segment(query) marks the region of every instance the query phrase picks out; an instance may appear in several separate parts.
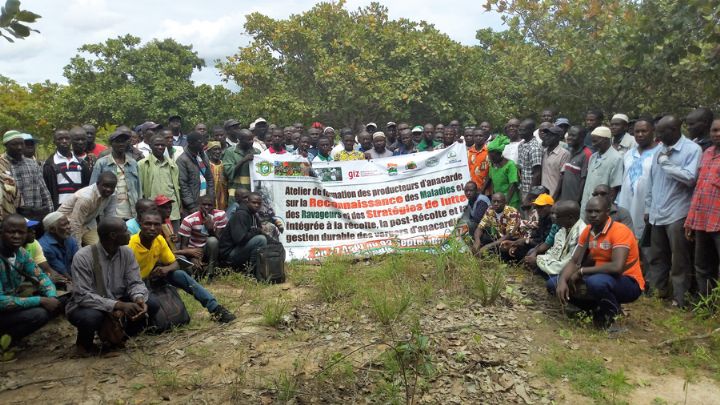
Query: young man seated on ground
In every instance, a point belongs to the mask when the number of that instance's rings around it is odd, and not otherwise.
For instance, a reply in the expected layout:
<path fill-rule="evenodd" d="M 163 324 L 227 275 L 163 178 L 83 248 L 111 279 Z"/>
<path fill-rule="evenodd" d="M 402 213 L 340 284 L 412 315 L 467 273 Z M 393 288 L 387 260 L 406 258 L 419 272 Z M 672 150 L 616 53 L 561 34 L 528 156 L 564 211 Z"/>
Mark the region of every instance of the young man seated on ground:
<path fill-rule="evenodd" d="M 148 326 L 148 315 L 153 316 L 159 309 L 158 303 L 153 300 L 140 277 L 140 269 L 131 249 L 127 246 L 130 236 L 123 220 L 118 217 L 109 217 L 101 220 L 97 228 L 99 240 L 97 244 L 84 247 L 79 250 L 72 263 L 73 294 L 66 308 L 67 319 L 77 328 L 76 350 L 82 355 L 98 354 L 100 350 L 94 343 L 95 334 L 101 330 L 105 317 L 110 316 L 124 319 L 125 333 L 129 336 L 136 335 Z"/>
<path fill-rule="evenodd" d="M 39 240 L 40 245 L 48 263 L 51 268 L 66 280 L 71 278 L 71 267 L 73 258 L 79 249 L 78 245 L 74 238 L 70 235 L 70 223 L 67 217 L 63 214 L 59 212 L 54 212 L 45 216 L 43 220 L 43 226 L 45 233 Z"/>
<path fill-rule="evenodd" d="M 135 207 L 136 217 L 130 219 L 126 221 L 126 225 L 131 235 L 136 234 L 140 232 L 140 223 L 139 218 L 141 213 L 150 210 L 157 211 L 157 207 L 154 200 L 150 199 L 140 199 L 136 202 Z"/>
<path fill-rule="evenodd" d="M 26 220 L 28 230 L 24 247 L 34 262 L 44 273 L 48 275 L 55 286 L 57 290 L 68 290 L 71 283 L 70 277 L 62 274 L 54 270 L 50 265 L 44 253 L 43 248 L 38 240 L 36 240 L 36 232 L 39 222 L 31 220 Z"/>
<path fill-rule="evenodd" d="M 260 194 L 252 192 L 248 195 L 246 204 L 241 204 L 230 219 L 226 228 L 221 235 L 220 242 L 220 254 L 225 263 L 240 271 L 252 274 L 257 258 L 257 250 L 267 245 L 269 239 L 262 233 L 261 222 L 257 214 L 262 204 L 262 198 Z"/>
<path fill-rule="evenodd" d="M 513 241 L 521 237 L 520 227 L 520 213 L 515 209 L 507 204 L 505 195 L 502 193 L 494 193 L 491 199 L 491 207 L 486 211 L 477 228 L 474 234 L 473 241 L 473 249 L 478 254 L 498 247 L 503 241 Z"/>
<path fill-rule="evenodd" d="M 586 215 L 588 224 L 579 236 L 578 245 L 571 259 L 564 267 L 560 275 L 551 277 L 547 283 L 548 292 L 557 296 L 562 305 L 572 304 L 581 310 L 592 312 L 594 326 L 607 329 L 621 311 L 621 304 L 633 302 L 640 296 L 645 285 L 640 266 L 638 245 L 632 230 L 625 225 L 615 221 L 609 216 L 610 206 L 606 197 L 592 197 L 586 205 Z M 573 308 L 567 308 L 567 312 L 573 312 Z M 587 291 L 582 291 L 583 284 Z"/>
<path fill-rule="evenodd" d="M 214 209 L 214 200 L 211 196 L 206 195 L 200 197 L 198 201 L 199 207 L 198 211 L 184 218 L 178 232 L 181 238 L 181 249 L 185 249 L 189 247 L 202 249 L 203 255 L 202 259 L 194 258 L 191 259 L 196 268 L 203 268 L 201 260 L 207 263 L 204 273 L 212 279 L 215 275 L 214 271 L 217 264 L 219 244 L 219 239 L 222 229 L 226 227 L 228 220 L 224 211 L 216 209 Z"/>
<path fill-rule="evenodd" d="M 26 241 L 27 227 L 25 218 L 17 214 L 11 214 L 5 217 L 0 227 L 0 336 L 7 334 L 11 337 L 13 344 L 44 326 L 61 308 L 61 303 L 56 297 L 56 289 L 49 277 L 35 264 L 26 250 L 22 248 Z M 21 297 L 18 293 L 24 281 L 28 281 L 38 288 L 40 296 Z"/>
<path fill-rule="evenodd" d="M 490 199 L 485 195 L 478 192 L 478 188 L 475 182 L 471 181 L 466 183 L 464 189 L 464 193 L 468 203 L 463 213 L 463 217 L 467 222 L 469 235 L 474 235 L 478 225 L 491 203 Z"/>
<path fill-rule="evenodd" d="M 162 236 L 171 250 L 175 255 L 192 262 L 193 258 L 200 262 L 203 257 L 203 249 L 187 246 L 183 248 L 178 248 L 180 240 L 178 234 L 175 233 L 172 222 L 170 218 L 174 201 L 163 195 L 158 195 L 154 200 L 157 210 L 161 215 L 162 220 L 161 233 Z M 202 268 L 187 262 L 181 266 L 184 269 L 189 269 L 194 272 L 201 272 Z"/>
<path fill-rule="evenodd" d="M 243 205 L 247 203 L 247 199 L 250 192 L 249 190 L 239 188 L 235 190 L 234 201 L 230 203 L 226 212 L 226 216 L 229 220 L 237 210 L 241 204 Z"/>
<path fill-rule="evenodd" d="M 163 224 L 163 219 L 160 213 L 156 211 L 145 211 L 140 218 L 141 232 L 131 237 L 128 245 L 132 250 L 139 265 L 141 279 L 149 279 L 151 285 L 156 282 L 165 282 L 183 290 L 190 294 L 208 310 L 214 320 L 221 323 L 228 323 L 235 319 L 234 315 L 217 302 L 216 298 L 187 273 L 179 268 L 176 258 L 165 239 L 160 235 Z"/>
<path fill-rule="evenodd" d="M 519 261 L 523 259 L 529 251 L 544 242 L 548 236 L 552 227 L 552 220 L 551 213 L 554 202 L 553 198 L 548 194 L 540 194 L 532 203 L 534 213 L 537 215 L 537 226 L 526 229 L 522 229 L 524 236 L 514 241 L 504 241 L 500 246 L 501 253 L 503 258 L 510 261 Z"/>
<path fill-rule="evenodd" d="M 576 248 L 580 232 L 584 229 L 586 225 L 580 217 L 580 209 L 579 205 L 576 201 L 564 200 L 556 203 L 553 207 L 553 211 L 552 215 L 555 223 L 552 229 L 557 229 L 556 233 L 551 231 L 546 240 L 536 248 L 529 252 L 523 261 L 532 270 L 538 270 L 545 278 L 559 274 L 563 268 L 570 260 Z"/>

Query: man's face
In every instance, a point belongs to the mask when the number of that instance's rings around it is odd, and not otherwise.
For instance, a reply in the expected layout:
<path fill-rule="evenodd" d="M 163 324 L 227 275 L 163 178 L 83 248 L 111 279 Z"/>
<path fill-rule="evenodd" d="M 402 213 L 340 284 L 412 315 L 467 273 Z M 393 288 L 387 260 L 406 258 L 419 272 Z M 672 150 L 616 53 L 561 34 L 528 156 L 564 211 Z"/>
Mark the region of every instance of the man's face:
<path fill-rule="evenodd" d="M 262 140 L 264 139 L 266 135 L 268 130 L 268 124 L 264 122 L 260 122 L 255 125 L 254 133 L 258 138 Z"/>
<path fill-rule="evenodd" d="M 116 186 L 118 181 L 114 180 L 105 179 L 98 182 L 97 185 L 100 195 L 104 198 L 109 198 L 115 191 Z"/>
<path fill-rule="evenodd" d="M 152 152 L 155 157 L 158 158 L 162 158 L 166 148 L 166 142 L 164 138 L 158 136 L 158 137 L 153 138 L 151 145 Z"/>
<path fill-rule="evenodd" d="M 222 129 L 218 129 L 213 131 L 213 134 L 212 139 L 221 143 L 221 144 L 225 144 L 226 140 L 226 135 L 224 130 Z"/>
<path fill-rule="evenodd" d="M 299 146 L 302 135 L 299 133 L 293 131 L 292 135 L 291 136 L 291 141 L 290 143 L 297 147 Z"/>
<path fill-rule="evenodd" d="M 469 202 L 473 202 L 477 196 L 478 194 L 477 186 L 473 183 L 467 183 L 464 188 L 464 194 Z"/>
<path fill-rule="evenodd" d="M 164 131 L 163 134 L 165 141 L 166 148 L 170 148 L 172 147 L 174 142 L 173 133 L 170 131 Z"/>
<path fill-rule="evenodd" d="M 610 138 L 607 138 L 596 135 L 591 135 L 591 143 L 594 149 L 604 153 L 610 147 L 611 143 L 611 142 Z"/>
<path fill-rule="evenodd" d="M 689 135 L 693 138 L 701 138 L 706 135 L 707 127 L 706 123 L 699 114 L 690 114 L 686 119 L 686 123 L 688 130 Z"/>
<path fill-rule="evenodd" d="M 176 118 L 170 120 L 168 126 L 171 131 L 176 132 L 174 131 L 179 131 L 181 127 L 181 120 Z"/>
<path fill-rule="evenodd" d="M 504 196 L 501 196 L 497 194 L 495 194 L 494 196 L 493 194 L 491 201 L 491 205 L 493 209 L 496 213 L 502 212 L 504 210 L 506 202 Z"/>
<path fill-rule="evenodd" d="M 547 131 L 545 132 L 541 132 L 541 134 L 542 146 L 548 148 L 553 148 L 557 146 L 559 144 L 560 136 L 558 135 L 553 134 L 552 132 Z"/>
<path fill-rule="evenodd" d="M 449 123 L 449 127 L 453 128 L 455 131 L 455 133 L 458 133 L 460 125 L 458 120 L 454 120 Z"/>
<path fill-rule="evenodd" d="M 482 122 L 479 126 L 479 128 L 489 135 L 492 131 L 492 128 L 489 122 Z"/>
<path fill-rule="evenodd" d="M 82 127 L 85 131 L 86 141 L 89 145 L 93 145 L 95 144 L 96 136 L 96 128 L 90 125 L 86 125 Z"/>
<path fill-rule="evenodd" d="M 575 127 L 571 127 L 566 136 L 566 140 L 569 146 L 574 148 L 578 146 L 585 140 L 580 138 L 580 129 Z"/>
<path fill-rule="evenodd" d="M 205 199 L 200 200 L 199 205 L 200 209 L 203 213 L 205 215 L 211 215 L 214 208 L 214 204 L 212 200 L 207 198 L 203 198 Z"/>
<path fill-rule="evenodd" d="M 88 144 L 86 139 L 81 133 L 71 134 L 71 138 L 72 148 L 73 152 L 77 154 L 82 154 L 86 152 Z"/>
<path fill-rule="evenodd" d="M 431 142 L 434 138 L 434 126 L 431 124 L 426 124 L 423 128 L 423 135 L 422 135 L 426 142 Z"/>
<path fill-rule="evenodd" d="M 286 145 L 294 144 L 293 143 L 293 136 L 295 133 L 293 127 L 285 127 L 283 130 L 284 141 Z"/>
<path fill-rule="evenodd" d="M 22 157 L 25 146 L 24 139 L 14 139 L 5 143 L 6 153 L 7 151 L 8 155 L 15 159 L 19 159 Z"/>
<path fill-rule="evenodd" d="M 536 210 L 540 218 L 546 218 L 551 215 L 553 205 L 545 205 L 541 206 L 533 205 Z"/>
<path fill-rule="evenodd" d="M 216 161 L 221 159 L 222 150 L 221 147 L 214 147 L 208 150 L 207 151 L 208 157 L 212 160 Z"/>
<path fill-rule="evenodd" d="M 531 122 L 527 121 L 525 121 L 520 124 L 518 128 L 518 132 L 521 138 L 527 138 L 532 135 L 533 130 Z"/>
<path fill-rule="evenodd" d="M 285 138 L 283 133 L 282 131 L 278 129 L 274 129 L 272 132 L 270 141 L 275 148 L 280 148 L 284 143 Z"/>
<path fill-rule="evenodd" d="M 164 220 L 170 217 L 172 211 L 172 207 L 173 203 L 172 202 L 168 202 L 166 203 L 158 206 L 158 210 L 161 215 L 162 219 L 163 220 Z"/>
<path fill-rule="evenodd" d="M 407 148 L 411 148 L 413 145 L 413 138 L 412 134 L 409 130 L 405 129 L 400 135 L 401 143 Z"/>
<path fill-rule="evenodd" d="M 150 144 L 152 138 L 155 134 L 155 130 L 151 129 L 147 129 L 143 131 L 143 139 L 145 143 Z"/>
<path fill-rule="evenodd" d="M 477 148 L 481 148 L 482 146 L 486 144 L 487 140 L 489 137 L 489 132 L 486 131 L 481 129 L 477 129 L 473 131 L 474 142 Z"/>
<path fill-rule="evenodd" d="M 395 126 L 390 126 L 386 128 L 386 135 L 389 137 L 395 137 L 397 134 L 397 127 Z"/>
<path fill-rule="evenodd" d="M 36 142 L 34 141 L 25 141 L 25 145 L 23 153 L 25 157 L 31 158 L 35 156 L 36 150 Z"/>
<path fill-rule="evenodd" d="M 542 112 L 541 116 L 541 120 L 542 122 L 546 122 L 553 123 L 554 121 L 554 116 L 553 112 L 549 110 L 546 110 Z"/>
<path fill-rule="evenodd" d="M 674 145 L 679 137 L 679 133 L 676 137 L 674 126 L 661 122 L 656 127 L 657 138 L 661 141 L 666 145 Z"/>
<path fill-rule="evenodd" d="M 344 135 L 342 139 L 343 146 L 346 151 L 352 151 L 355 143 L 352 135 Z"/>
<path fill-rule="evenodd" d="M 328 139 L 323 137 L 318 142 L 318 149 L 320 153 L 325 156 L 329 155 L 330 152 L 332 148 L 332 146 L 329 140 Z"/>
<path fill-rule="evenodd" d="M 258 196 L 256 195 L 252 195 L 248 197 L 246 205 L 247 205 L 248 209 L 251 213 L 255 213 L 259 211 L 261 207 L 262 203 L 262 199 Z"/>
<path fill-rule="evenodd" d="M 313 145 L 317 145 L 321 133 L 320 129 L 316 128 L 312 128 L 308 130 L 308 134 L 310 137 L 312 146 Z"/>
<path fill-rule="evenodd" d="M 2 231 L 2 241 L 4 245 L 14 250 L 18 249 L 25 244 L 27 230 L 27 226 L 25 222 L 21 220 L 13 220 L 8 223 L 3 224 Z"/>
<path fill-rule="evenodd" d="M 421 142 L 423 137 L 423 132 L 419 131 L 415 131 L 417 132 L 412 132 L 411 135 L 413 142 L 416 143 L 416 144 Z"/>
<path fill-rule="evenodd" d="M 627 132 L 628 126 L 628 124 L 624 121 L 620 119 L 611 119 L 609 127 L 614 138 L 615 137 L 619 137 Z"/>
<path fill-rule="evenodd" d="M 446 146 L 450 145 L 455 142 L 456 133 L 453 127 L 449 127 L 445 129 L 443 137 L 443 144 Z"/>
<path fill-rule="evenodd" d="M 405 123 L 401 123 L 397 125 L 397 133 L 400 134 L 405 130 L 409 129 L 409 125 Z"/>
<path fill-rule="evenodd" d="M 160 216 L 153 213 L 154 214 L 148 214 L 143 216 L 140 225 L 141 233 L 142 235 L 151 239 L 155 239 L 161 232 L 162 220 Z"/>
<path fill-rule="evenodd" d="M 62 155 L 66 155 L 70 152 L 71 144 L 71 138 L 69 132 L 64 130 L 60 130 L 55 132 L 54 137 L 54 143 L 56 147 L 58 152 Z M 86 137 L 82 137 L 82 142 L 86 142 Z"/>
<path fill-rule="evenodd" d="M 198 140 L 188 141 L 187 145 L 187 149 L 193 153 L 197 154 L 203 151 L 203 144 L 202 139 L 196 139 Z"/>
<path fill-rule="evenodd" d="M 124 136 L 119 136 L 112 141 L 111 143 L 111 147 L 114 152 L 119 154 L 120 153 L 124 153 L 127 149 L 128 144 L 130 138 L 126 136 L 122 135 Z"/>
<path fill-rule="evenodd" d="M 654 138 L 654 131 L 648 122 L 644 121 L 637 121 L 634 126 L 634 135 L 635 139 L 639 146 L 644 148 L 648 146 L 653 142 Z"/>
<path fill-rule="evenodd" d="M 720 119 L 717 119 L 713 121 L 713 122 L 710 129 L 710 138 L 712 142 L 716 147 L 720 147 Z"/>
<path fill-rule="evenodd" d="M 359 137 L 359 142 L 364 151 L 367 151 L 373 147 L 372 138 L 372 136 L 368 133 L 362 133 Z"/>
<path fill-rule="evenodd" d="M 130 136 L 130 141 L 132 145 L 136 145 L 140 142 L 140 138 L 138 134 L 137 133 L 133 131 Z"/>
<path fill-rule="evenodd" d="M 305 151 L 307 151 L 310 147 L 311 149 L 311 139 L 309 136 L 305 135 L 300 138 L 300 148 Z"/>
<path fill-rule="evenodd" d="M 505 130 L 506 134 L 511 141 L 516 141 L 519 134 L 519 128 L 520 124 L 519 120 L 515 119 L 510 119 L 506 125 Z"/>
<path fill-rule="evenodd" d="M 574 218 L 572 214 L 568 211 L 558 211 L 554 209 L 553 212 L 553 221 L 559 226 L 566 229 L 570 228 L 577 222 L 577 218 Z"/>
<path fill-rule="evenodd" d="M 70 237 L 71 230 L 69 221 L 66 217 L 62 217 L 51 227 L 50 231 L 57 239 L 64 240 Z"/>
<path fill-rule="evenodd" d="M 201 134 L 202 135 L 206 135 L 207 133 L 207 126 L 204 124 L 197 124 L 195 127 L 195 131 Z"/>
<path fill-rule="evenodd" d="M 386 139 L 383 137 L 377 137 L 372 140 L 373 147 L 377 153 L 382 153 L 385 151 L 386 145 Z"/>
<path fill-rule="evenodd" d="M 587 221 L 590 225 L 595 226 L 602 226 L 607 220 L 609 213 L 604 204 L 600 201 L 596 199 L 591 199 L 586 206 L 586 215 Z"/>
<path fill-rule="evenodd" d="M 599 119 L 597 115 L 590 113 L 586 114 L 585 121 L 585 127 L 589 130 L 590 130 L 594 129 L 600 125 Z"/>

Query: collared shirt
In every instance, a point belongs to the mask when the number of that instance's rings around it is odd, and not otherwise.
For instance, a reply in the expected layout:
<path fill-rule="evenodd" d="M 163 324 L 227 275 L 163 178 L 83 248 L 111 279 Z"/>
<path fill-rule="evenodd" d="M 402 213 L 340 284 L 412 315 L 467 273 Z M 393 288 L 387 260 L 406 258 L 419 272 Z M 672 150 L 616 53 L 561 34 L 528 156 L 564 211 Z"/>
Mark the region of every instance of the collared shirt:
<path fill-rule="evenodd" d="M 700 165 L 697 183 L 692 199 L 688 215 L 686 220 L 685 227 L 695 230 L 710 232 L 716 232 L 720 231 L 720 151 L 717 146 L 711 146 L 703 153 Z"/>
<path fill-rule="evenodd" d="M 591 225 L 587 225 L 580 235 L 578 241 L 578 247 L 584 247 L 588 242 L 589 255 L 595 262 L 595 266 L 600 266 L 604 264 L 612 262 L 612 254 L 615 249 L 628 249 L 629 252 L 626 261 L 625 266 L 631 266 L 623 272 L 623 276 L 628 276 L 636 280 L 641 290 L 644 290 L 645 284 L 640 265 L 638 243 L 631 229 L 623 224 L 614 221 L 609 217 L 599 235 L 593 231 Z"/>
<path fill-rule="evenodd" d="M 569 151 L 568 151 L 558 144 L 551 152 L 545 149 L 543 153 L 542 174 L 542 178 L 541 185 L 547 189 L 549 195 L 554 196 L 560 181 L 562 171 L 566 163 L 570 161 L 571 155 Z"/>
<path fill-rule="evenodd" d="M 404 155 L 408 154 L 417 153 L 418 151 L 414 145 L 410 148 L 406 148 L 404 144 L 399 144 L 397 148 L 393 153 L 394 156 Z"/>
<path fill-rule="evenodd" d="M 492 182 L 493 193 L 504 193 L 507 199 L 509 190 L 513 184 L 517 184 L 519 182 L 518 175 L 518 170 L 514 162 L 510 160 L 507 160 L 506 164 L 500 167 L 496 167 L 495 165 L 491 165 L 488 175 Z M 520 194 L 519 189 L 513 194 L 513 198 L 508 201 L 508 204 L 516 208 L 520 208 Z"/>
<path fill-rule="evenodd" d="M 477 186 L 480 191 L 483 187 L 488 176 L 491 164 L 488 158 L 488 154 L 487 145 L 483 145 L 479 151 L 474 144 L 468 151 L 468 163 L 471 179 Z"/>
<path fill-rule="evenodd" d="M 645 201 L 645 213 L 649 214 L 649 220 L 652 225 L 667 225 L 685 218 L 688 214 L 697 177 L 698 169 L 702 152 L 699 146 L 683 136 L 671 147 L 663 146 L 657 150 L 652 159 L 652 165 L 650 169 L 649 188 Z"/>
<path fill-rule="evenodd" d="M 46 185 L 43 179 L 41 170 L 37 163 L 30 159 L 23 157 L 19 160 L 15 160 L 7 154 L 5 156 L 12 166 L 12 175 L 17 185 L 19 192 L 22 197 L 22 205 L 45 210 L 49 212 L 53 211 L 53 205 L 51 197 Z"/>
<path fill-rule="evenodd" d="M 71 234 L 78 241 L 82 241 L 82 236 L 86 231 L 97 227 L 96 217 L 112 217 L 116 216 L 116 199 L 114 194 L 106 198 L 102 198 L 96 183 L 79 190 L 68 200 L 59 207 L 57 211 L 64 214 L 70 220 Z"/>
<path fill-rule="evenodd" d="M 333 161 L 333 157 L 329 155 L 325 156 L 319 153 L 313 157 L 310 161 L 316 161 L 314 160 L 323 161 L 327 161 L 325 162 Z"/>
<path fill-rule="evenodd" d="M 178 235 L 189 238 L 189 246 L 202 248 L 206 245 L 208 236 L 210 235 L 205 226 L 204 219 L 202 216 L 200 210 L 184 218 L 178 231 Z M 214 209 L 211 214 L 212 216 L 216 231 L 216 235 L 219 234 L 218 231 L 226 227 L 228 220 L 225 211 Z"/>
<path fill-rule="evenodd" d="M 44 254 L 43 249 L 38 241 L 39 240 L 34 240 L 34 241 L 25 245 L 24 247 L 30 256 L 33 261 L 38 265 L 47 262 L 47 260 Z"/>
<path fill-rule="evenodd" d="M 390 150 L 386 148 L 384 152 L 382 153 L 378 153 L 374 148 L 367 151 L 370 155 L 371 159 L 373 159 L 384 158 L 393 156 L 393 152 Z"/>
<path fill-rule="evenodd" d="M 104 151 L 108 149 L 107 147 L 101 144 L 96 142 L 94 147 L 92 151 L 91 149 L 89 152 L 96 156 L 96 157 L 101 155 L 100 154 Z"/>
<path fill-rule="evenodd" d="M 637 143 L 635 140 L 634 136 L 630 135 L 629 133 L 625 133 L 619 143 L 615 143 L 615 139 L 613 139 L 613 147 L 622 155 L 633 148 L 637 147 Z"/>
<path fill-rule="evenodd" d="M 476 198 L 472 203 L 468 200 L 468 204 L 465 209 L 469 211 L 469 220 L 475 223 L 479 223 L 482 219 L 488 208 L 490 207 L 491 203 L 490 199 L 486 195 L 482 194 L 478 194 Z"/>
<path fill-rule="evenodd" d="M 49 232 L 47 232 L 38 240 L 46 257 L 48 263 L 52 269 L 63 275 L 70 275 L 73 258 L 79 248 L 77 243 L 73 237 L 69 237 L 62 244 Z"/>
<path fill-rule="evenodd" d="M 146 157 L 152 154 L 152 151 L 150 145 L 149 145 L 143 141 L 140 141 L 136 146 L 138 150 L 142 153 L 144 157 Z"/>
<path fill-rule="evenodd" d="M 587 147 L 583 146 L 574 156 L 570 150 L 571 157 L 569 161 L 565 163 L 562 169 L 562 187 L 559 200 L 571 200 L 579 203 L 581 201 L 583 192 L 582 182 L 587 172 L 587 166 L 592 153 Z"/>
<path fill-rule="evenodd" d="M 511 142 L 505 146 L 505 148 L 502 153 L 502 156 L 509 160 L 515 162 L 513 163 L 518 163 L 519 151 L 519 146 L 523 143 L 522 139 L 521 141 Z"/>
<path fill-rule="evenodd" d="M 529 192 L 533 181 L 532 169 L 537 166 L 542 166 L 543 153 L 543 149 L 540 143 L 535 137 L 526 142 L 520 143 L 518 150 L 518 158 L 517 165 L 520 170 L 520 189 L 524 195 Z"/>
<path fill-rule="evenodd" d="M 507 204 L 501 213 L 496 213 L 493 208 L 488 208 L 478 226 L 491 234 L 493 237 L 498 238 L 508 236 L 511 238 L 517 238 L 521 237 L 520 225 L 521 217 L 518 211 L 514 208 L 508 205 Z"/>
<path fill-rule="evenodd" d="M 584 219 L 585 211 L 585 206 L 587 202 L 592 196 L 593 191 L 599 185 L 604 184 L 612 188 L 620 186 L 623 180 L 623 170 L 622 155 L 610 146 L 605 153 L 601 154 L 599 151 L 592 154 L 585 173 L 586 177 L 585 185 L 583 191 L 581 206 L 581 215 Z"/>
<path fill-rule="evenodd" d="M 152 199 L 161 194 L 175 201 L 172 205 L 172 209 L 170 217 L 171 220 L 181 220 L 180 209 L 181 198 L 179 182 L 179 168 L 174 160 L 165 158 L 166 159 L 160 160 L 151 154 L 137 163 L 140 175 L 140 182 L 143 192 L 144 198 Z"/>
<path fill-rule="evenodd" d="M 637 146 L 625 153 L 624 158 L 624 177 L 620 192 L 617 197 L 617 205 L 628 210 L 632 220 L 634 234 L 638 239 L 642 237 L 645 227 L 644 215 L 645 211 L 645 199 L 647 192 L 651 166 L 653 156 L 660 146 L 656 145 L 655 147 L 645 150 L 641 154 Z"/>
<path fill-rule="evenodd" d="M 26 250 L 20 247 L 13 258 L 8 258 L 0 256 L 0 314 L 4 311 L 14 310 L 20 308 L 31 308 L 40 306 L 40 296 L 25 297 L 21 297 L 17 295 L 23 282 L 27 280 L 39 288 L 41 294 L 45 297 L 56 297 L 56 290 L 54 285 L 48 276 L 35 264 Z"/>
<path fill-rule="evenodd" d="M 136 218 L 132 218 L 126 221 L 126 225 L 130 234 L 134 235 L 140 232 L 140 226 Z"/>
<path fill-rule="evenodd" d="M 158 265 L 167 265 L 172 263 L 176 260 L 174 255 L 162 235 L 158 235 L 154 240 L 149 250 L 141 243 L 140 234 L 134 234 L 130 239 L 128 246 L 132 251 L 139 266 L 139 271 L 140 277 L 144 279 L 148 277 L 153 269 Z"/>
<path fill-rule="evenodd" d="M 416 149 L 419 151 L 431 151 L 442 144 L 442 142 L 435 140 L 432 141 L 432 144 L 428 144 L 428 143 L 424 138 L 417 144 Z"/>
<path fill-rule="evenodd" d="M 53 156 L 53 162 L 55 166 L 58 199 L 58 203 L 61 204 L 72 197 L 72 195 L 82 187 L 82 167 L 79 161 L 71 151 L 71 158 L 66 157 L 57 152 Z"/>
<path fill-rule="evenodd" d="M 354 150 L 349 152 L 344 149 L 334 155 L 334 160 L 339 161 L 363 160 L 365 159 L 364 153 L 359 151 Z"/>
<path fill-rule="evenodd" d="M 551 247 L 545 254 L 537 256 L 536 264 L 542 271 L 549 275 L 555 275 L 560 274 L 565 265 L 570 261 L 577 245 L 580 233 L 584 229 L 586 225 L 582 219 L 578 219 L 578 221 L 569 229 L 558 227 L 557 233 L 553 237 L 553 243 L 549 244 L 547 239 L 545 243 L 550 245 Z"/>

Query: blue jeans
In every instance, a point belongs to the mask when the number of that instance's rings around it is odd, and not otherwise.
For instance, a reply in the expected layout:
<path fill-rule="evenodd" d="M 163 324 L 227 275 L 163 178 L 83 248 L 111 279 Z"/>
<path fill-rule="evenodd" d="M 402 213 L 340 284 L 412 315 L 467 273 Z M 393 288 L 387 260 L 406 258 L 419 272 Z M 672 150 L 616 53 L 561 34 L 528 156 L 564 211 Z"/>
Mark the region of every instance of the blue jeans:
<path fill-rule="evenodd" d="M 7 334 L 11 336 L 12 342 L 10 343 L 15 343 L 21 339 L 29 335 L 42 327 L 50 321 L 54 316 L 44 308 L 40 306 L 31 308 L 21 308 L 14 310 L 0 312 L 0 336 Z"/>
<path fill-rule="evenodd" d="M 263 235 L 256 235 L 249 240 L 244 246 L 235 246 L 230 253 L 227 259 L 232 267 L 243 270 L 246 263 L 254 267 L 257 260 L 257 250 L 267 245 L 267 238 Z"/>
<path fill-rule="evenodd" d="M 641 290 L 637 282 L 631 277 L 622 275 L 616 276 L 605 274 L 593 274 L 584 277 L 584 281 L 587 287 L 587 295 L 582 297 L 578 297 L 571 295 L 570 300 L 571 303 L 584 310 L 592 311 L 594 319 L 603 323 L 607 323 L 620 313 L 622 303 L 629 303 L 637 300 L 641 294 Z M 559 274 L 548 278 L 546 285 L 547 289 L 550 294 L 555 294 L 559 278 Z"/>
<path fill-rule="evenodd" d="M 219 305 L 215 297 L 187 273 L 183 270 L 175 270 L 166 276 L 166 281 L 173 286 L 183 290 L 194 297 L 205 308 L 210 312 L 213 312 Z"/>

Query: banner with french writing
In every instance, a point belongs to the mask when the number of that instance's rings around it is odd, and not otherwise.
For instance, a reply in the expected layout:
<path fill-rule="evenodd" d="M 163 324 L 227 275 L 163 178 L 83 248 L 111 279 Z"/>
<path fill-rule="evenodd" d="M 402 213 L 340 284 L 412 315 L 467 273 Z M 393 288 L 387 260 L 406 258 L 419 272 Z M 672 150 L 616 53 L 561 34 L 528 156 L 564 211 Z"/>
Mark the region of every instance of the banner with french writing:
<path fill-rule="evenodd" d="M 457 143 L 445 149 L 379 159 L 355 161 L 313 161 L 311 165 L 305 158 L 288 154 L 256 155 L 252 164 L 251 177 L 274 211 L 274 215 L 282 221 L 285 230 L 279 237 L 287 252 L 287 259 L 313 259 L 335 254 L 379 254 L 397 250 L 435 247 L 441 244 L 455 231 L 467 202 L 463 190 L 464 184 L 470 180 L 465 145 Z"/>

